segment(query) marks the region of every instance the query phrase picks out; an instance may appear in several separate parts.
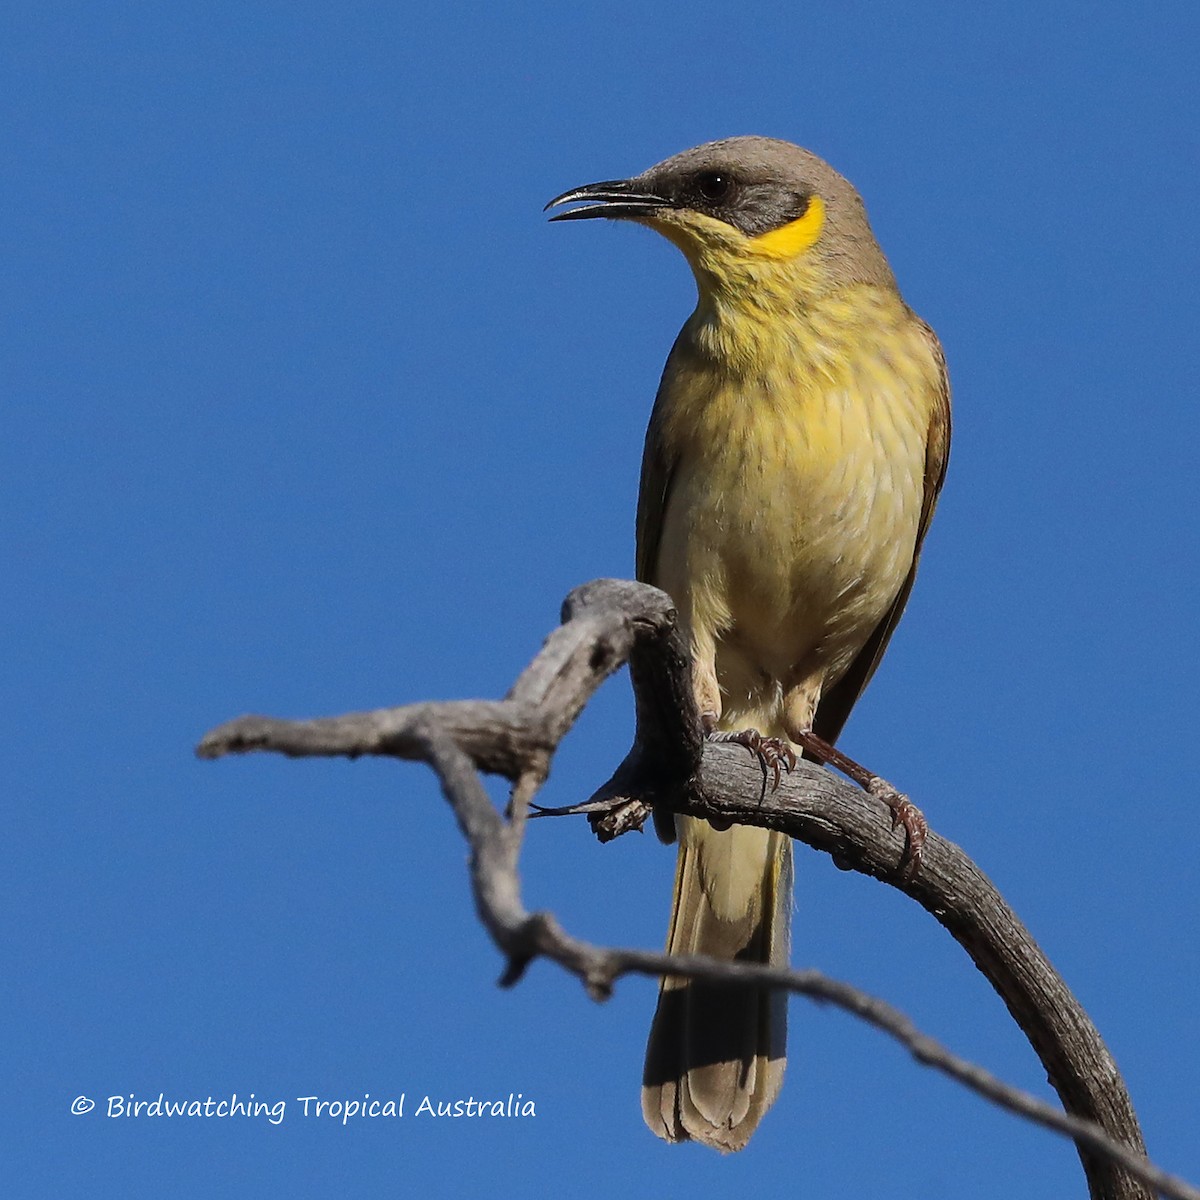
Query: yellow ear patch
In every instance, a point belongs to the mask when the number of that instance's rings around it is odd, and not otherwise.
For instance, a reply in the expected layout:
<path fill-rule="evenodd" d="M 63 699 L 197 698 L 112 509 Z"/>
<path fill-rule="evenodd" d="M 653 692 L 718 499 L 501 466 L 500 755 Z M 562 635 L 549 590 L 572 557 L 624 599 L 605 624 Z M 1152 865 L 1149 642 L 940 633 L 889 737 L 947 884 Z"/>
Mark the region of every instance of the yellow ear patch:
<path fill-rule="evenodd" d="M 811 199 L 807 211 L 800 217 L 780 227 L 749 239 L 749 246 L 756 254 L 775 259 L 791 258 L 807 250 L 817 241 L 825 221 L 825 206 L 820 197 L 814 195 Z"/>

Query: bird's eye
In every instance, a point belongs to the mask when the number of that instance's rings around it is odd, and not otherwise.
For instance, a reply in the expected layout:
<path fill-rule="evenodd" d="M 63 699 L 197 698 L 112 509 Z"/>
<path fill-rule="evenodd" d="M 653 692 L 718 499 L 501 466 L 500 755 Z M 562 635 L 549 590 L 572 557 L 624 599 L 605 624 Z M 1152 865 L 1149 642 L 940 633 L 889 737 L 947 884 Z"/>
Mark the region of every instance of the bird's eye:
<path fill-rule="evenodd" d="M 733 178 L 727 174 L 716 171 L 709 171 L 698 175 L 695 182 L 696 189 L 701 197 L 707 201 L 715 203 L 727 199 L 733 189 Z"/>

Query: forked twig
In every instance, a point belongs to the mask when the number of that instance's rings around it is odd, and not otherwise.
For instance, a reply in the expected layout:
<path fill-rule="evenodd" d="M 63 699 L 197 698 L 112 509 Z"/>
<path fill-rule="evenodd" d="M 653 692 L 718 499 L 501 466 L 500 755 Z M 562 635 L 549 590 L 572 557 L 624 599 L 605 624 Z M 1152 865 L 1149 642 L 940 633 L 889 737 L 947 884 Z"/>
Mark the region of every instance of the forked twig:
<path fill-rule="evenodd" d="M 503 700 L 420 704 L 303 722 L 246 716 L 209 732 L 196 749 L 202 759 L 262 749 L 294 756 L 371 754 L 426 761 L 433 767 L 470 848 L 471 885 L 480 919 L 507 960 L 501 983 L 513 985 L 535 957 L 547 957 L 581 978 L 593 998 L 604 998 L 623 974 L 684 976 L 712 981 L 783 988 L 846 1009 L 895 1038 L 918 1059 L 1011 1111 L 1075 1139 L 1094 1200 L 1128 1200 L 1159 1194 L 1183 1200 L 1200 1200 L 1200 1191 L 1148 1162 L 1136 1117 L 1120 1075 L 1091 1021 L 986 876 L 959 848 L 930 832 L 916 879 L 898 878 L 905 837 L 893 830 L 888 807 L 812 763 L 800 762 L 779 788 L 762 797 L 759 773 L 736 748 L 704 744 L 691 695 L 690 669 L 668 596 L 646 585 L 603 579 L 575 590 L 564 603 L 563 622 Z M 1067 1111 L 1061 1111 L 950 1052 L 889 1004 L 820 973 L 595 946 L 567 934 L 549 913 L 528 913 L 521 899 L 518 862 L 526 816 L 558 744 L 599 684 L 628 659 L 638 712 L 634 747 L 589 804 L 589 820 L 603 839 L 640 825 L 652 807 L 778 829 L 837 858 L 839 864 L 889 882 L 923 905 L 960 942 L 1003 999 L 1038 1054 Z M 480 770 L 501 774 L 514 782 L 509 820 L 495 809 L 478 775 Z"/>

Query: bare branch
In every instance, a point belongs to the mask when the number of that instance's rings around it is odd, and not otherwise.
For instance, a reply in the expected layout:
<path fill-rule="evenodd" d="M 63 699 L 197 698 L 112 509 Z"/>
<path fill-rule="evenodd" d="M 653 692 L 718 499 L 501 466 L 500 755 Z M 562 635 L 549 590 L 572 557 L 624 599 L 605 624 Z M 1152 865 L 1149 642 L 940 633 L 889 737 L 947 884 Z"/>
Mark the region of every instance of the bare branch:
<path fill-rule="evenodd" d="M 688 976 L 712 981 L 778 987 L 840 1006 L 896 1038 L 916 1057 L 1006 1108 L 1076 1140 L 1094 1200 L 1131 1200 L 1153 1194 L 1200 1200 L 1200 1191 L 1149 1164 L 1131 1102 L 1111 1056 L 1086 1014 L 986 876 L 958 847 L 930 832 L 917 878 L 904 882 L 895 875 L 903 850 L 903 833 L 892 830 L 888 806 L 812 763 L 801 762 L 778 790 L 762 796 L 760 771 L 737 746 L 704 745 L 691 693 L 690 668 L 667 595 L 646 585 L 604 579 L 575 590 L 564 604 L 563 621 L 503 701 L 427 703 L 306 722 L 244 716 L 207 734 L 196 750 L 202 758 L 263 749 L 291 755 L 387 755 L 430 762 L 471 849 L 471 883 L 480 918 L 508 962 L 501 983 L 515 984 L 532 958 L 544 955 L 578 976 L 598 999 L 624 974 Z M 1004 1083 L 923 1034 L 892 1006 L 820 973 L 593 946 L 568 935 L 548 913 L 527 913 L 521 899 L 518 862 L 525 815 L 556 747 L 600 683 L 628 659 L 638 712 L 634 745 L 615 773 L 586 806 L 597 834 L 605 839 L 640 825 L 652 806 L 777 829 L 835 857 L 839 864 L 896 885 L 929 911 L 958 940 L 1001 996 L 1045 1066 L 1066 1113 Z M 476 769 L 499 774 L 515 782 L 509 822 L 495 810 Z"/>

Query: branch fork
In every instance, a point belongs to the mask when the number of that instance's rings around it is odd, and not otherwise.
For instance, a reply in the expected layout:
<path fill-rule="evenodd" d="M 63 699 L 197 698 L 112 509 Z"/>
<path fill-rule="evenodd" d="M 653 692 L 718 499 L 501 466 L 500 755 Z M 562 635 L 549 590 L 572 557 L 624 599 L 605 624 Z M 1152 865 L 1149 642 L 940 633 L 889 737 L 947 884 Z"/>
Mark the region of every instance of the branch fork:
<path fill-rule="evenodd" d="M 600 579 L 574 590 L 563 603 L 562 622 L 502 700 L 425 703 L 302 721 L 245 715 L 205 734 L 196 751 L 205 760 L 249 751 L 272 751 L 294 757 L 379 755 L 426 762 L 433 768 L 470 849 L 470 877 L 477 913 L 507 963 L 499 983 L 511 987 L 535 958 L 546 957 L 577 976 L 594 999 L 605 999 L 621 975 L 681 976 L 731 984 L 779 987 L 850 1011 L 899 1041 L 921 1062 L 950 1076 L 1000 1106 L 1075 1139 L 1093 1200 L 1144 1200 L 1155 1195 L 1200 1200 L 1200 1191 L 1148 1162 L 1134 1109 L 1114 1061 L 1086 1013 L 990 881 L 961 849 L 930 831 L 922 849 L 920 870 L 909 879 L 897 871 L 905 851 L 905 831 L 895 831 L 887 798 L 868 793 L 804 759 L 772 791 L 763 792 L 760 768 L 737 746 L 706 744 L 692 695 L 690 664 L 668 595 L 646 584 Z M 1042 1062 L 1065 1111 L 1010 1086 L 919 1032 L 903 1014 L 876 997 L 816 972 L 594 945 L 572 937 L 549 913 L 526 911 L 521 896 L 519 857 L 528 817 L 583 812 L 602 842 L 641 826 L 655 806 L 723 822 L 738 822 L 776 829 L 834 857 L 838 864 L 887 882 L 918 902 L 960 943 L 1003 1000 Z M 540 809 L 532 802 L 561 740 L 600 684 L 627 661 L 635 693 L 636 727 L 632 748 L 607 782 L 586 802 L 563 809 Z M 496 811 L 478 772 L 502 775 L 513 783 L 507 815 Z"/>

